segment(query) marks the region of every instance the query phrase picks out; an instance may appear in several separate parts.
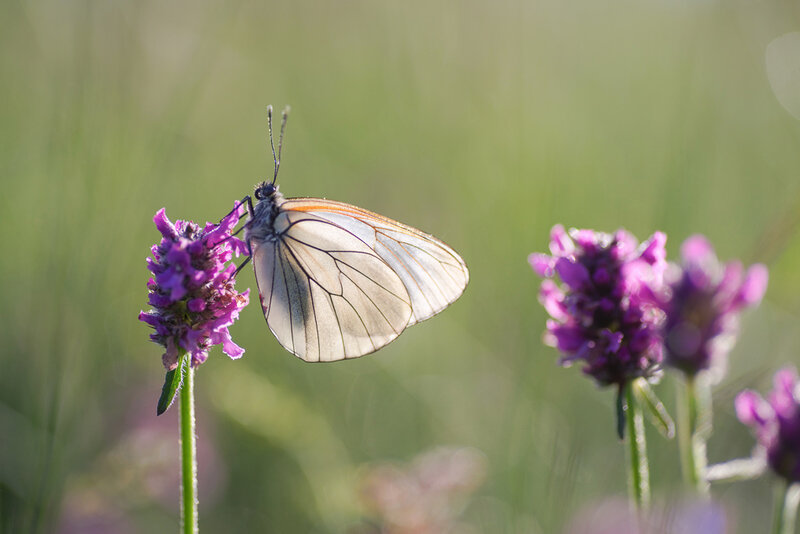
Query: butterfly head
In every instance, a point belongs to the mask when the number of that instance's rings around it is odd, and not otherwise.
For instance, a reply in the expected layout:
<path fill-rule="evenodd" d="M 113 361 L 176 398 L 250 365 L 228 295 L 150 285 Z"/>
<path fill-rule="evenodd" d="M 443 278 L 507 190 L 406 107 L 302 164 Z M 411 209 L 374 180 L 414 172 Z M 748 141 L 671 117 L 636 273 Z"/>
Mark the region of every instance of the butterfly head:
<path fill-rule="evenodd" d="M 261 240 L 268 238 L 274 239 L 273 223 L 280 210 L 280 206 L 284 201 L 282 194 L 278 190 L 277 184 L 264 181 L 256 185 L 253 195 L 257 201 L 255 206 L 251 206 L 250 217 L 245 225 L 245 241 L 249 243 L 253 239 Z"/>
<path fill-rule="evenodd" d="M 274 183 L 270 183 L 265 181 L 258 184 L 255 189 L 254 195 L 257 200 L 264 200 L 269 199 L 275 196 L 278 192 L 278 187 Z"/>

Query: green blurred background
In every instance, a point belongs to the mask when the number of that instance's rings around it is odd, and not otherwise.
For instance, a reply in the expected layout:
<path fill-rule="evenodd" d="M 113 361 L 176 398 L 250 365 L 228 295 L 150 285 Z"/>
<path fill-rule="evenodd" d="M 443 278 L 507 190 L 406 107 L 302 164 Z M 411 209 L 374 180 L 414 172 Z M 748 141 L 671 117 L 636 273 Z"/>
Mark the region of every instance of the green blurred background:
<path fill-rule="evenodd" d="M 332 365 L 306 365 L 283 350 L 269 332 L 257 305 L 248 307 L 230 332 L 247 354 L 234 363 L 216 348 L 198 373 L 201 529 L 207 532 L 343 532 L 366 527 L 358 482 L 368 466 L 387 461 L 407 462 L 424 451 L 445 445 L 476 448 L 485 458 L 486 480 L 469 501 L 461 521 L 478 532 L 559 533 L 591 503 L 626 494 L 624 450 L 614 435 L 613 392 L 598 389 L 578 371 L 556 366 L 557 353 L 540 342 L 546 316 L 537 301 L 538 279 L 527 265 L 527 253 L 547 250 L 549 230 L 554 223 L 607 230 L 625 227 L 643 239 L 657 229 L 667 232 L 669 256 L 676 259 L 681 241 L 696 231 L 709 236 L 721 258 L 768 262 L 771 286 L 759 310 L 746 314 L 727 378 L 715 390 L 715 433 L 709 445 L 711 462 L 748 455 L 754 440 L 733 414 L 732 398 L 744 386 L 766 390 L 773 370 L 798 357 L 800 172 L 799 47 L 768 47 L 773 40 L 800 27 L 800 6 L 791 1 L 546 0 L 366 2 L 101 2 L 0 2 L 0 205 L 4 234 L 0 377 L 0 524 L 6 532 L 73 532 L 93 521 L 105 532 L 173 532 L 177 527 L 177 411 L 156 419 L 155 407 L 163 379 L 160 351 L 136 316 L 146 305 L 146 255 L 158 237 L 151 216 L 163 206 L 170 217 L 215 222 L 273 168 L 266 138 L 266 104 L 292 105 L 279 184 L 286 196 L 319 196 L 350 202 L 430 231 L 460 251 L 471 269 L 471 282 L 462 298 L 443 314 L 412 329 L 374 356 Z M 714 487 L 734 533 L 764 532 L 771 513 L 771 479 Z M 681 498 L 676 447 L 649 428 L 652 480 L 659 503 Z M 672 408 L 674 381 L 669 375 L 657 389 Z M 238 286 L 254 288 L 253 272 L 246 269 Z"/>

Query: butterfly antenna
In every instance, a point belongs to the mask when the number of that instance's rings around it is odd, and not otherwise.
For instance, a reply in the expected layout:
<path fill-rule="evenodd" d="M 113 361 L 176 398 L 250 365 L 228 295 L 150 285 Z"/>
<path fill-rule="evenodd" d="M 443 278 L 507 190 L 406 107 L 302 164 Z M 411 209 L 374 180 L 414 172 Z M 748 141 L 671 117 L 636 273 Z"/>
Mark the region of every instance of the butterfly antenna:
<path fill-rule="evenodd" d="M 275 150 L 272 123 L 272 107 L 270 104 L 267 109 L 268 113 L 268 124 L 271 148 L 273 153 L 274 167 L 274 174 L 272 184 L 274 184 L 276 180 L 280 165 L 283 141 L 288 115 L 290 110 L 289 105 L 285 107 L 282 113 L 282 118 L 277 155 Z"/>

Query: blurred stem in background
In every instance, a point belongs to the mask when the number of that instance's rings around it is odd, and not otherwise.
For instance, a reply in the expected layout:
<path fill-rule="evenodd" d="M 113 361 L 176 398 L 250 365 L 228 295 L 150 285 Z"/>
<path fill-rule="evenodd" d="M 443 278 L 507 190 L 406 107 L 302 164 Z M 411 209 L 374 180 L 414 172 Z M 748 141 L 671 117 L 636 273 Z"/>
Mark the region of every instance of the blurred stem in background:
<path fill-rule="evenodd" d="M 773 521 L 773 534 L 794 534 L 796 522 L 798 504 L 800 503 L 800 483 L 795 483 L 787 482 L 778 486 L 776 493 L 775 515 Z"/>
<path fill-rule="evenodd" d="M 708 382 L 701 377 L 686 374 L 684 383 L 677 382 L 678 386 L 678 440 L 683 477 L 686 484 L 703 496 L 709 496 L 709 485 L 706 478 L 707 457 L 706 452 L 706 443 L 711 427 L 711 407 Z"/>
<path fill-rule="evenodd" d="M 180 391 L 180 437 L 181 459 L 181 531 L 185 534 L 196 534 L 198 530 L 197 472 L 196 430 L 195 425 L 194 382 L 194 369 L 189 365 L 184 365 L 183 384 Z"/>
<path fill-rule="evenodd" d="M 619 395 L 624 395 L 626 423 L 628 430 L 629 458 L 629 478 L 631 497 L 637 511 L 642 512 L 648 508 L 650 499 L 649 472 L 646 447 L 646 441 L 642 411 L 640 410 L 633 391 L 635 381 L 628 381 Z"/>

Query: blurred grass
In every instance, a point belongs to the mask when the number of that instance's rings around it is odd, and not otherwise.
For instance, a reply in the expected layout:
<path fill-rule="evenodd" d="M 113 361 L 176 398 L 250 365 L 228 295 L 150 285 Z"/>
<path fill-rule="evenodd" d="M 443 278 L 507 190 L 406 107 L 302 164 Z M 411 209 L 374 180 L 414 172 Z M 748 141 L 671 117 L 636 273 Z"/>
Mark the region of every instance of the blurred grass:
<path fill-rule="evenodd" d="M 216 352 L 198 374 L 198 393 L 216 432 L 199 436 L 218 448 L 227 477 L 212 502 L 201 501 L 201 525 L 208 531 L 341 532 L 360 518 L 353 489 L 361 464 L 409 457 L 441 444 L 472 445 L 487 454 L 490 475 L 466 516 L 481 532 L 557 532 L 583 504 L 626 490 L 622 449 L 613 436 L 613 395 L 555 364 L 556 353 L 540 344 L 545 317 L 535 298 L 539 282 L 525 262 L 528 252 L 545 249 L 552 224 L 612 230 L 623 225 L 643 239 L 657 229 L 668 233 L 670 256 L 691 232 L 708 234 L 722 258 L 770 261 L 771 287 L 761 309 L 746 316 L 727 382 L 720 386 L 711 461 L 748 454 L 753 440 L 732 414 L 732 397 L 742 385 L 765 387 L 773 368 L 798 358 L 797 315 L 800 310 L 800 241 L 796 230 L 800 192 L 800 125 L 776 102 L 765 74 L 764 49 L 773 38 L 798 27 L 800 8 L 791 2 L 536 1 L 507 0 L 498 2 L 193 3 L 3 2 L 0 6 L 0 162 L 4 235 L 0 394 L 0 523 L 6 532 L 63 531 L 69 496 L 84 473 L 98 472 L 97 460 L 126 436 L 132 403 L 156 404 L 162 377 L 159 351 L 135 316 L 146 302 L 144 259 L 157 236 L 150 217 L 164 205 L 170 217 L 216 221 L 272 169 L 266 141 L 265 105 L 292 105 L 280 181 L 287 196 L 320 196 L 351 202 L 433 232 L 460 251 L 471 268 L 471 285 L 452 309 L 408 332 L 376 356 L 337 365 L 304 365 L 277 346 L 256 308 L 248 309 L 231 332 L 248 353 L 237 363 Z M 719 488 L 716 492 L 744 532 L 760 531 L 770 512 L 768 480 Z M 170 503 L 147 498 L 115 503 L 131 532 L 172 529 L 177 517 Z M 679 488 L 675 447 L 651 433 L 652 478 L 662 498 Z M 673 389 L 668 379 L 657 391 L 670 399 Z M 239 285 L 255 287 L 248 270 Z"/>

